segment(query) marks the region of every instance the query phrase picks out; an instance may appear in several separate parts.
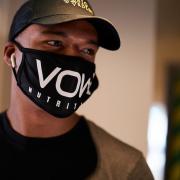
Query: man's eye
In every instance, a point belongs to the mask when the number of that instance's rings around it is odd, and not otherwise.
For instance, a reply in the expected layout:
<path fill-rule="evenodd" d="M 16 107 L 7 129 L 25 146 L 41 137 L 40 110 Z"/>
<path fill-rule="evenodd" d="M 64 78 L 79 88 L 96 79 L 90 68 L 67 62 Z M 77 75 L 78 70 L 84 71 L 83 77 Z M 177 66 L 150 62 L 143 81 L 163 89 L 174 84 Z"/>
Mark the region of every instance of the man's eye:
<path fill-rule="evenodd" d="M 83 53 L 87 55 L 95 55 L 95 50 L 94 49 L 86 48 L 82 50 Z"/>
<path fill-rule="evenodd" d="M 63 44 L 62 41 L 54 40 L 50 41 L 47 42 L 47 43 L 52 46 L 56 47 L 60 47 L 64 45 Z"/>

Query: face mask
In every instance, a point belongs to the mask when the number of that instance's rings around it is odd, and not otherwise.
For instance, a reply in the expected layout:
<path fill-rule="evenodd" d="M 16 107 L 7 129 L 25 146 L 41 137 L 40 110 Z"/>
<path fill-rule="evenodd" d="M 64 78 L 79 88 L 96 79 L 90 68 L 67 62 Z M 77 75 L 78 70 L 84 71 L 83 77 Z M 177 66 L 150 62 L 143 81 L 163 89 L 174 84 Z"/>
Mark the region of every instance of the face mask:
<path fill-rule="evenodd" d="M 63 55 L 59 55 L 52 53 L 42 51 L 33 49 L 24 48 L 16 42 L 15 42 L 17 46 L 23 54 L 22 61 L 16 74 L 14 67 L 13 71 L 17 81 L 17 84 L 24 94 L 28 97 L 37 105 L 47 112 L 57 117 L 66 117 L 74 113 L 79 107 L 83 103 L 87 100 L 98 87 L 98 80 L 95 73 L 95 64 L 87 61 L 83 58 Z"/>

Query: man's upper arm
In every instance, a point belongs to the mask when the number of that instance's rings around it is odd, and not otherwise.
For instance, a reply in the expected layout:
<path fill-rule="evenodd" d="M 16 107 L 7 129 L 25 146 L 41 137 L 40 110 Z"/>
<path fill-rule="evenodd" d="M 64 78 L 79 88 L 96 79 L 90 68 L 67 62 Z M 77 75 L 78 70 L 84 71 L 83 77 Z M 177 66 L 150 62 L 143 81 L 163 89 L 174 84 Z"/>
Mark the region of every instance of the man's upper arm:
<path fill-rule="evenodd" d="M 130 174 L 128 178 L 128 180 L 154 180 L 153 176 L 143 156 L 144 155 L 141 155 L 135 166 L 133 170 Z"/>

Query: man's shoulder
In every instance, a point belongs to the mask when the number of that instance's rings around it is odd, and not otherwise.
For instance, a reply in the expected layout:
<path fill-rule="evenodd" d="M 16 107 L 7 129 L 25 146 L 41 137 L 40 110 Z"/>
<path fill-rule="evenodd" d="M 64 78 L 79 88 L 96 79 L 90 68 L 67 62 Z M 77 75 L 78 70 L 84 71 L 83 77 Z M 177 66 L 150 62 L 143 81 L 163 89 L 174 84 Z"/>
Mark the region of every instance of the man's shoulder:
<path fill-rule="evenodd" d="M 153 178 L 148 166 L 141 152 L 135 148 L 127 144 L 116 138 L 94 123 L 88 120 L 87 121 L 88 125 L 91 133 L 91 135 L 96 146 L 101 169 L 103 169 L 104 173 L 109 172 L 110 172 L 114 174 L 112 176 L 116 179 L 115 177 L 121 177 L 121 179 L 129 179 L 127 178 L 134 179 L 143 179 L 143 175 L 148 180 L 152 180 Z M 111 176 L 110 173 L 109 176 Z"/>
<path fill-rule="evenodd" d="M 93 137 L 95 143 L 103 149 L 108 151 L 110 150 L 114 152 L 119 154 L 120 152 L 122 153 L 124 158 L 125 158 L 125 155 L 131 156 L 132 159 L 134 155 L 135 157 L 140 156 L 141 156 L 142 153 L 140 151 L 124 142 L 116 138 L 99 126 L 94 123 L 94 122 L 87 120 L 88 125 L 90 129 L 92 137 Z"/>

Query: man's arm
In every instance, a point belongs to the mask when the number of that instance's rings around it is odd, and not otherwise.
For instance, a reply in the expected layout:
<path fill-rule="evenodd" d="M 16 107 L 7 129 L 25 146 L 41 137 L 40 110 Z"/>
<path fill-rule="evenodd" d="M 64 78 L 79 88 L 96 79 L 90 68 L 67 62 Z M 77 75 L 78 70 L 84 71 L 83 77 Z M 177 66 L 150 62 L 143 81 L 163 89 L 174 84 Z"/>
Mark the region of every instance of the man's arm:
<path fill-rule="evenodd" d="M 154 180 L 153 176 L 143 156 L 144 155 L 141 155 L 135 166 L 133 170 L 130 174 L 128 178 L 128 180 Z"/>

